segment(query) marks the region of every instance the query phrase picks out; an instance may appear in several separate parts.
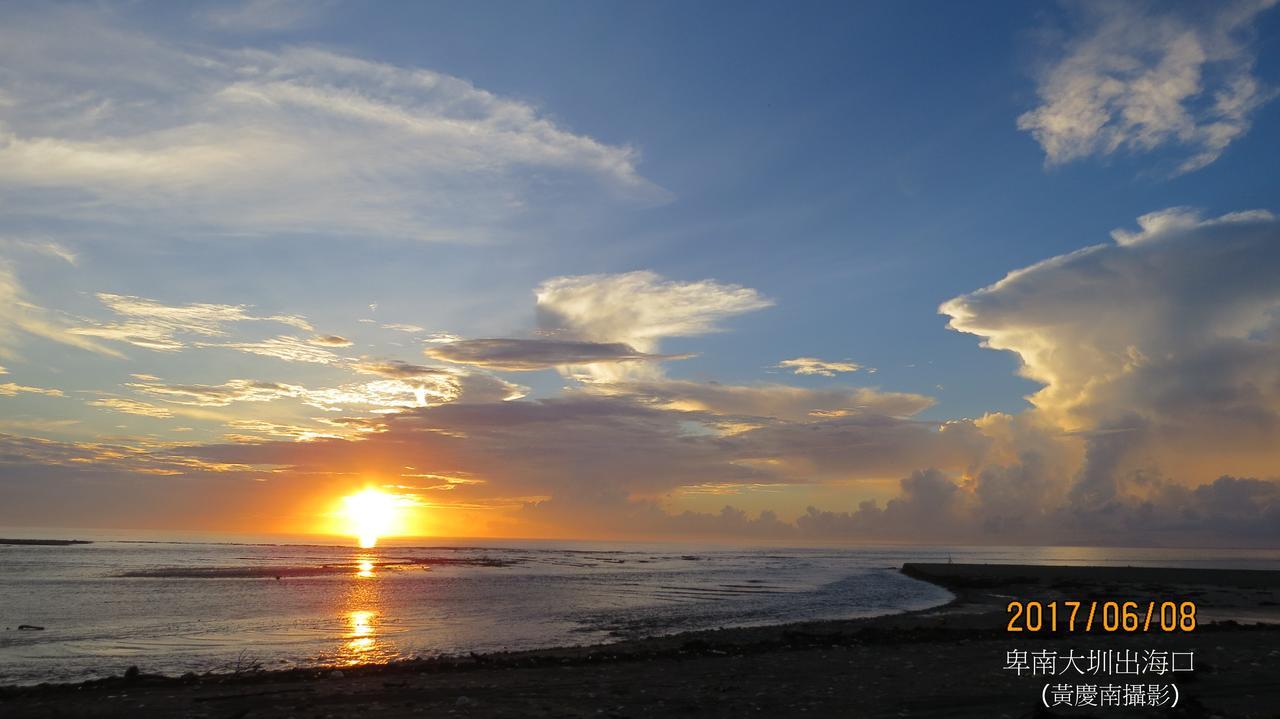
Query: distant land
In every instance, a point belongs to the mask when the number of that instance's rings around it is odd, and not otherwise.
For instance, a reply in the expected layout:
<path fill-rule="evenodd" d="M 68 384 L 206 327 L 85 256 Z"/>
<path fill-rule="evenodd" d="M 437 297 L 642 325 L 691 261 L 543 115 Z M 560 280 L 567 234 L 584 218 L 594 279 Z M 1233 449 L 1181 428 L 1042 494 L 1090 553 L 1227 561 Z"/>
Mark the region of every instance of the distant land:
<path fill-rule="evenodd" d="M 92 543 L 91 541 L 85 540 L 57 539 L 22 539 L 0 538 L 0 545 L 26 545 L 49 546 L 61 546 Z"/>

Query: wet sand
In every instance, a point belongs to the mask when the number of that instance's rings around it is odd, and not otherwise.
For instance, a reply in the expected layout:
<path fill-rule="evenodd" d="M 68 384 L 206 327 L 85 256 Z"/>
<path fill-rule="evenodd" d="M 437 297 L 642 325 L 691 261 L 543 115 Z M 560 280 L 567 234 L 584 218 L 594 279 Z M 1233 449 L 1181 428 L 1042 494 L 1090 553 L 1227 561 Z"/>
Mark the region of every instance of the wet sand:
<path fill-rule="evenodd" d="M 169 716 L 217 718 L 276 717 L 414 717 L 418 716 L 593 717 L 708 716 L 1000 717 L 1071 716 L 1280 717 L 1280 624 L 1254 624 L 1280 621 L 1280 572 L 911 564 L 903 572 L 948 587 L 957 599 L 940 608 L 880 618 L 700 632 L 591 647 L 407 661 L 390 665 L 165 678 L 140 675 L 74 685 L 0 689 L 0 717 L 104 717 Z M 1039 703 L 1044 680 L 1005 671 L 1006 653 L 1013 649 L 1087 652 L 1094 649 L 1195 651 L 1197 671 L 1161 680 L 1177 682 L 1183 695 L 1177 709 L 1044 710 Z M 1141 633 L 1129 635 L 1007 634 L 1006 603 L 1012 599 L 1049 601 L 1054 599 L 1196 601 L 1203 621 L 1192 634 Z"/>

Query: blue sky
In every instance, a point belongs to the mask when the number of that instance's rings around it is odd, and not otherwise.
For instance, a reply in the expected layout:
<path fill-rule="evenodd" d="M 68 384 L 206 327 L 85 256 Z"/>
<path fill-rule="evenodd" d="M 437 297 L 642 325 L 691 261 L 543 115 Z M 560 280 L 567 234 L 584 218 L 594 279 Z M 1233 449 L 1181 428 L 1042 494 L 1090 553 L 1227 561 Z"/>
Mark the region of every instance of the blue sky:
<path fill-rule="evenodd" d="M 1098 429 L 1114 416 L 1050 398 L 1064 375 L 1033 355 L 1050 340 L 1007 339 L 1012 319 L 952 331 L 938 308 L 1039 262 L 1112 240 L 1111 232 L 1172 208 L 1192 208 L 1205 228 L 1229 213 L 1275 209 L 1280 17 L 1267 2 L 1191 5 L 1056 3 L 561 3 L 298 3 L 262 0 L 248 3 L 9 5 L 0 122 L 11 171 L 2 173 L 1 254 L 45 332 L 11 319 L 3 336 L 5 380 L 64 396 L 20 390 L 5 398 L 6 432 L 74 445 L 111 437 L 147 437 L 146 443 L 282 441 L 244 428 L 246 420 L 317 429 L 316 418 L 428 415 L 430 409 L 360 400 L 308 403 L 299 392 L 201 405 L 156 387 L 223 387 L 233 379 L 328 390 L 379 375 L 354 364 L 391 360 L 453 370 L 490 391 L 503 382 L 528 403 L 588 394 L 631 398 L 628 382 L 709 384 L 878 394 L 854 409 L 924 424 L 976 421 L 993 413 L 1071 433 Z M 815 496 L 850 510 L 866 498 L 887 501 L 911 471 L 935 469 L 962 488 L 988 466 L 985 456 L 825 474 L 761 478 L 794 494 L 779 512 L 791 516 Z M 627 346 L 640 354 L 691 355 L 682 359 L 561 363 L 512 371 L 489 362 L 449 363 L 434 332 L 464 338 L 556 339 Z M 635 271 L 651 273 L 635 306 L 654 307 L 651 324 L 569 313 L 561 298 L 535 304 L 534 290 L 554 278 L 596 277 L 596 291 Z M 156 350 L 121 334 L 122 318 L 154 323 L 163 312 L 122 314 L 98 293 L 141 298 L 160 306 L 223 305 L 213 325 L 165 324 L 181 346 Z M 688 478 L 667 485 L 623 487 L 628 502 L 656 502 L 668 512 L 715 507 L 672 498 L 699 481 Z M 336 357 L 300 362 L 217 344 L 253 343 L 284 335 Z M 343 340 L 311 344 L 295 322 L 225 318 L 231 305 L 254 317 L 301 316 L 313 333 Z M 778 363 L 798 357 L 859 367 L 800 375 Z M 1175 482 L 1192 487 L 1224 474 L 1256 475 L 1248 461 Z M 673 292 L 708 310 L 662 315 Z M 561 498 L 524 481 L 502 498 Z M 1073 136 L 1061 123 L 1091 122 L 1088 112 L 1104 112 L 1100 126 Z M 671 407 L 725 416 L 684 396 Z M 753 510 L 773 508 L 768 493 L 737 502 Z M 103 399 L 146 403 L 163 411 L 148 413 Z M 1086 463 L 1090 447 L 1077 447 L 1068 462 Z M 1072 104 L 1083 86 L 1097 106 Z M 788 421 L 781 409 L 750 421 Z M 1121 408 L 1151 421 L 1156 409 Z M 903 411 L 894 394 L 920 398 Z M 1070 484 L 1088 467 L 1061 471 Z"/>

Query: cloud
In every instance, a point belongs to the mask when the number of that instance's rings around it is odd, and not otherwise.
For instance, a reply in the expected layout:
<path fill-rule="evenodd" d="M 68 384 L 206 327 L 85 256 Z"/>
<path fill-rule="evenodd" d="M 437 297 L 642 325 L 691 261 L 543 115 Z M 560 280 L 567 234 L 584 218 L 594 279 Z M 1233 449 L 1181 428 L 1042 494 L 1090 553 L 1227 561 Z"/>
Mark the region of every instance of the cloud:
<path fill-rule="evenodd" d="M 29 386 L 9 382 L 7 383 L 0 383 L 0 396 L 12 397 L 20 393 L 36 394 L 55 397 L 60 397 L 65 396 L 62 390 Z"/>
<path fill-rule="evenodd" d="M 146 382 L 127 383 L 129 388 L 171 403 L 207 407 L 224 407 L 236 402 L 268 402 L 283 398 L 298 397 L 308 391 L 300 386 L 280 383 L 240 379 L 234 379 L 220 385 L 180 384 L 166 384 Z"/>
<path fill-rule="evenodd" d="M 636 492 L 660 491 L 697 477 L 699 481 L 754 481 L 765 475 L 758 469 L 734 464 L 732 446 L 711 435 L 690 433 L 678 414 L 612 398 L 583 397 L 573 399 L 449 404 L 412 410 L 386 418 L 386 429 L 359 442 L 319 441 L 308 444 L 305 452 L 292 443 L 192 448 L 194 455 L 209 461 L 232 461 L 254 464 L 278 464 L 313 471 L 343 471 L 360 464 L 364 471 L 398 475 L 404 466 L 428 467 L 431 473 L 471 476 L 484 481 L 485 496 L 544 494 L 623 496 Z"/>
<path fill-rule="evenodd" d="M 272 338 L 250 342 L 219 342 L 215 343 L 199 342 L 195 346 L 229 349 L 290 362 L 298 362 L 318 364 L 334 364 L 340 360 L 338 355 L 321 347 L 330 345 L 317 346 L 314 342 L 287 335 L 282 335 Z"/>
<path fill-rule="evenodd" d="M 123 413 L 158 418 L 169 418 L 175 416 L 171 410 L 152 404 L 124 398 L 103 398 L 90 401 L 86 404 Z"/>
<path fill-rule="evenodd" d="M 845 417 L 796 422 L 755 418 L 755 428 L 727 434 L 719 430 L 723 417 L 695 411 L 675 411 L 628 398 L 579 395 L 566 398 L 466 404 L 460 402 L 407 410 L 384 418 L 375 432 L 365 434 L 358 442 L 320 439 L 300 448 L 294 442 L 194 446 L 182 450 L 203 461 L 278 467 L 284 472 L 323 473 L 356 471 L 380 476 L 398 476 L 407 465 L 419 472 L 469 477 L 479 482 L 465 490 L 469 498 L 490 500 L 534 496 L 610 511 L 632 500 L 651 500 L 682 487 L 726 485 L 779 486 L 840 481 L 880 480 L 900 476 L 921 461 L 962 472 L 984 452 L 987 441 L 971 423 L 943 425 L 881 416 Z"/>
<path fill-rule="evenodd" d="M 353 342 L 346 338 L 335 335 L 324 335 L 310 338 L 308 342 L 313 345 L 325 347 L 334 347 L 339 348 L 352 346 Z"/>
<path fill-rule="evenodd" d="M 213 7 L 197 15 L 216 28 L 231 31 L 276 31 L 289 29 L 304 24 L 315 17 L 316 13 L 333 4 L 332 0 L 247 0 Z"/>
<path fill-rule="evenodd" d="M 305 319 L 291 315 L 255 316 L 248 313 L 246 306 L 203 303 L 180 305 L 166 305 L 150 299 L 99 292 L 97 298 L 116 314 L 127 318 L 122 322 L 88 324 L 69 330 L 72 334 L 99 338 L 127 343 L 150 350 L 171 352 L 180 350 L 187 346 L 186 335 L 198 337 L 218 337 L 226 334 L 225 325 L 238 322 L 261 321 L 281 323 L 305 330 L 312 329 Z"/>
<path fill-rule="evenodd" d="M 376 375 L 400 381 L 417 395 L 421 390 L 433 395 L 438 394 L 447 401 L 461 403 L 478 403 L 505 402 L 523 397 L 529 392 L 528 388 L 499 378 L 487 373 L 449 368 L 423 366 L 396 360 L 367 360 L 352 364 L 351 368 L 360 373 Z M 427 402 L 421 400 L 417 406 L 426 406 Z"/>
<path fill-rule="evenodd" d="M 381 324 L 381 328 L 408 333 L 417 333 L 425 331 L 425 328 L 416 325 L 395 323 Z"/>
<path fill-rule="evenodd" d="M 64 318 L 30 301 L 24 288 L 10 264 L 0 259 L 0 356 L 12 356 L 21 335 L 31 335 L 92 352 L 113 356 L 121 356 L 115 350 L 80 336 L 71 329 Z"/>
<path fill-rule="evenodd" d="M 14 237 L 0 237 L 0 245 L 17 250 L 39 254 L 60 259 L 71 265 L 77 265 L 78 259 L 76 253 L 59 243 L 52 240 Z"/>
<path fill-rule="evenodd" d="M 856 415 L 911 416 L 933 405 L 934 400 L 927 396 L 910 393 L 886 393 L 867 388 L 841 387 L 814 389 L 778 384 L 738 385 L 682 380 L 663 379 L 651 381 L 627 381 L 591 385 L 588 391 L 625 397 L 675 410 L 707 412 L 713 414 L 759 419 L 764 418 L 804 422 Z"/>
<path fill-rule="evenodd" d="M 543 282 L 535 291 L 538 327 L 542 334 L 558 339 L 600 343 L 621 343 L 638 352 L 657 353 L 661 338 L 694 336 L 719 331 L 718 322 L 733 316 L 771 306 L 773 302 L 752 288 L 709 280 L 686 282 L 665 279 L 649 270 L 624 273 L 557 277 Z M 640 378 L 654 379 L 663 375 L 657 365 L 625 362 L 565 366 L 562 371 L 581 380 L 602 382 Z"/>
<path fill-rule="evenodd" d="M 0 66 L 7 68 L 6 101 L 0 108 L 0 186 L 6 187 L 5 210 L 143 227 L 243 234 L 302 232 L 357 236 L 469 241 L 492 238 L 547 204 L 664 202 L 667 194 L 637 173 L 638 152 L 630 147 L 607 144 L 563 128 L 530 102 L 495 95 L 459 78 L 425 69 L 393 65 L 308 47 L 227 50 L 191 45 L 123 27 L 118 14 L 90 8 L 36 7 L 10 14 L 0 34 Z M 226 24 L 288 19 L 295 4 L 255 3 L 214 14 Z"/>
<path fill-rule="evenodd" d="M 1183 484 L 1208 481 L 1217 475 L 1264 476 L 1274 471 L 1274 450 L 1280 443 L 1280 302 L 1280 222 L 1267 212 L 1236 213 L 1209 220 L 1187 210 L 1173 209 L 1140 218 L 1138 231 L 1117 231 L 1113 243 L 1096 245 L 1013 272 L 990 287 L 951 300 L 941 306 L 953 329 L 982 336 L 987 347 L 1015 352 L 1023 364 L 1019 373 L 1044 385 L 1029 398 L 1042 420 L 1087 442 L 1088 455 L 1077 479 L 1076 500 L 1084 506 L 1104 504 L 1137 489 L 1124 486 L 1124 480 L 1159 467 L 1174 468 Z"/>
<path fill-rule="evenodd" d="M 508 371 L 533 371 L 569 365 L 587 365 L 603 363 L 644 362 L 686 358 L 691 355 L 664 355 L 641 352 L 627 344 L 619 342 L 610 343 L 547 339 L 474 339 L 456 341 L 426 350 L 427 356 L 446 361 Z"/>
<path fill-rule="evenodd" d="M 990 543 L 1078 544 L 1120 546 L 1139 540 L 1148 545 L 1212 547 L 1271 546 L 1280 538 L 1280 481 L 1225 476 L 1193 489 L 1159 479 L 1149 480 L 1145 498 L 1123 498 L 1097 510 L 1083 511 L 1067 503 L 1045 507 L 1020 502 L 1001 508 L 982 494 L 995 479 L 989 474 L 962 485 L 936 470 L 922 470 L 901 481 L 901 493 L 882 507 L 866 501 L 854 512 L 832 512 L 811 508 L 794 522 L 802 536 L 827 539 L 870 539 L 920 541 L 972 541 Z M 1034 472 L 1034 468 L 1014 467 L 1011 473 Z M 1019 475 L 1010 484 L 1030 479 Z"/>
<path fill-rule="evenodd" d="M 357 372 L 400 379 L 415 379 L 449 377 L 459 374 L 457 371 L 439 367 L 431 367 L 414 364 L 398 360 L 363 360 L 352 364 L 351 367 Z"/>
<path fill-rule="evenodd" d="M 245 432 L 251 432 L 271 437 L 285 438 L 293 441 L 306 442 L 322 439 L 335 439 L 353 436 L 349 433 L 339 432 L 311 427 L 278 423 L 261 420 L 233 420 L 226 423 L 228 427 Z M 226 438 L 232 441 L 247 442 L 261 441 L 258 437 L 239 435 L 231 435 Z"/>
<path fill-rule="evenodd" d="M 1061 58 L 1044 72 L 1037 87 L 1042 104 L 1018 118 L 1018 128 L 1030 132 L 1043 147 L 1048 165 L 1056 165 L 1091 156 L 1106 156 L 1121 151 L 1145 153 L 1168 146 L 1185 155 L 1175 172 L 1191 172 L 1215 161 L 1230 144 L 1248 131 L 1254 111 L 1275 95 L 1254 76 L 1255 53 L 1249 42 L 1255 17 L 1275 4 L 1275 0 L 1239 0 L 1180 8 L 1167 4 L 1085 3 L 1080 33 L 1067 41 Z"/>
<path fill-rule="evenodd" d="M 499 402 L 523 396 L 524 388 L 488 375 L 419 367 L 399 362 L 372 362 L 355 365 L 360 373 L 381 375 L 387 378 L 366 382 L 348 383 L 336 387 L 308 388 L 300 385 L 245 379 L 233 379 L 219 385 L 191 384 L 167 384 L 156 381 L 143 381 L 126 384 L 130 389 L 175 404 L 209 407 L 222 407 L 241 402 L 271 402 L 283 399 L 296 399 L 307 405 L 328 411 L 336 411 L 345 406 L 371 407 L 376 411 L 425 407 L 452 402 Z"/>
<path fill-rule="evenodd" d="M 535 290 L 538 321 L 542 331 L 576 339 L 598 342 L 623 342 L 643 352 L 655 351 L 658 340 L 665 337 L 693 336 L 718 331 L 717 322 L 725 318 L 771 306 L 773 302 L 753 289 L 709 280 L 686 282 L 667 280 L 650 271 L 637 271 L 622 274 L 569 276 L 547 280 Z"/>
<path fill-rule="evenodd" d="M 810 357 L 799 357 L 792 359 L 787 359 L 778 363 L 776 367 L 782 369 L 791 369 L 795 375 L 815 375 L 829 377 L 833 377 L 838 373 L 851 373 L 862 369 L 860 365 L 850 362 L 832 362 Z"/>

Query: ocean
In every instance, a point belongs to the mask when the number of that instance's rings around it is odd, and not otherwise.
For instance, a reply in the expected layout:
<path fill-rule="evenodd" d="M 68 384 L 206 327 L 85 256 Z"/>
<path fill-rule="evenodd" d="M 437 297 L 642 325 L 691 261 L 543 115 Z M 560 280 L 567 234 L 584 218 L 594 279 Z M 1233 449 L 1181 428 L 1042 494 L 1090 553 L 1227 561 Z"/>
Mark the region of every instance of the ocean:
<path fill-rule="evenodd" d="M 91 544 L 60 546 L 0 545 L 0 685 L 80 681 L 119 674 L 134 664 L 147 673 L 226 672 L 308 666 L 333 666 L 475 652 L 588 644 L 691 630 L 871 616 L 925 608 L 949 601 L 946 590 L 902 576 L 896 570 L 905 561 L 1092 564 L 1280 569 L 1280 551 L 1058 548 L 820 547 L 748 547 L 719 545 L 490 540 L 399 540 L 368 550 L 300 538 L 207 536 L 1 529 L 2 537 L 60 537 L 92 540 Z"/>

